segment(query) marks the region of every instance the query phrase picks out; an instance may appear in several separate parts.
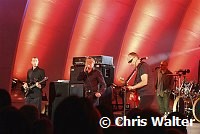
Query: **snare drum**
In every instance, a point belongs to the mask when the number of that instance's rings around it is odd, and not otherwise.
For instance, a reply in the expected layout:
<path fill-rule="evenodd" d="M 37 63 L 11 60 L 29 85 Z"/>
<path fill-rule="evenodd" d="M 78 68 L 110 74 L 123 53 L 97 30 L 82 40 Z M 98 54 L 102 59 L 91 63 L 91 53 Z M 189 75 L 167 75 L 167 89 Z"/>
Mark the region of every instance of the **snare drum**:
<path fill-rule="evenodd" d="M 192 111 L 193 113 L 194 118 L 199 122 L 200 122 L 200 98 L 199 98 L 195 100 L 194 103 Z"/>

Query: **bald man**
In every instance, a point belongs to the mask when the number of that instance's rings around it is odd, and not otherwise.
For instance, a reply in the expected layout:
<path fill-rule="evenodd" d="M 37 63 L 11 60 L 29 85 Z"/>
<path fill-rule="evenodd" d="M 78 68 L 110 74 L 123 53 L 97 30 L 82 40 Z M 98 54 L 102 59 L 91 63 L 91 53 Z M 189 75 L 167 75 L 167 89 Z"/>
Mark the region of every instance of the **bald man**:
<path fill-rule="evenodd" d="M 157 97 L 160 113 L 164 115 L 164 114 L 168 114 L 170 112 L 169 105 L 169 98 L 173 85 L 173 76 L 169 74 L 173 74 L 172 73 L 168 68 L 168 62 L 166 61 L 162 61 L 160 62 L 160 66 L 157 70 L 157 74 L 156 85 L 155 84 L 156 88 Z"/>

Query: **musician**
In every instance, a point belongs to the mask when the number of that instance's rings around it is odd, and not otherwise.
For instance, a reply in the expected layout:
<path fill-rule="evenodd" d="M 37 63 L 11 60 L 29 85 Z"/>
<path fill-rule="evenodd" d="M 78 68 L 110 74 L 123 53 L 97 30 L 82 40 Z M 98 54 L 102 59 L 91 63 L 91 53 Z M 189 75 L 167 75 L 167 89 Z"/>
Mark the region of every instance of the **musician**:
<path fill-rule="evenodd" d="M 44 69 L 43 69 L 38 66 L 39 62 L 38 58 L 37 57 L 33 57 L 31 61 L 32 67 L 32 68 L 28 70 L 27 75 L 27 80 L 23 85 L 24 89 L 25 89 L 34 84 L 37 85 L 28 91 L 28 95 L 25 98 L 25 104 L 30 104 L 35 105 L 38 109 L 41 114 L 41 110 L 42 94 L 42 89 L 46 86 L 46 82 L 45 81 L 41 83 L 38 83 L 43 80 L 45 76 L 45 72 Z"/>
<path fill-rule="evenodd" d="M 166 61 L 161 61 L 160 64 L 159 68 L 155 71 L 157 72 L 156 82 L 155 87 L 156 85 L 156 91 L 157 97 L 159 108 L 161 114 L 168 114 L 170 112 L 169 107 L 169 96 L 171 92 L 171 90 L 173 86 L 173 78 L 172 73 L 168 68 L 168 62 Z"/>
<path fill-rule="evenodd" d="M 151 108 L 151 106 L 155 97 L 154 86 L 153 82 L 153 78 L 151 72 L 150 66 L 145 62 L 140 59 L 137 53 L 133 52 L 132 52 L 128 54 L 128 63 L 136 70 L 136 74 L 134 82 L 134 85 L 130 86 L 127 86 L 128 90 L 131 91 L 136 91 L 138 94 L 140 98 L 140 100 L 138 108 L 144 110 L 142 109 L 146 109 Z"/>
<path fill-rule="evenodd" d="M 80 72 L 77 78 L 77 80 L 82 81 L 83 79 L 84 83 L 84 87 L 85 97 L 89 98 L 93 103 L 95 107 L 99 105 L 99 99 L 105 91 L 106 89 L 106 84 L 104 78 L 102 74 L 98 69 L 97 71 L 94 67 L 95 61 L 92 57 L 86 57 L 85 66 L 83 70 L 83 71 Z"/>

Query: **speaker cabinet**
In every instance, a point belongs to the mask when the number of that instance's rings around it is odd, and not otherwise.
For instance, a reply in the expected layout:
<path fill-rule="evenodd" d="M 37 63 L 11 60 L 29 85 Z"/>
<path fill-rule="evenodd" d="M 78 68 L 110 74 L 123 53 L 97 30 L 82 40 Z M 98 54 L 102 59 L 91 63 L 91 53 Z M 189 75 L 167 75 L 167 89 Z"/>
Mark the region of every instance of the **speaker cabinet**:
<path fill-rule="evenodd" d="M 100 98 L 99 101 L 99 105 L 101 105 L 105 106 L 111 110 L 112 108 L 112 91 L 111 87 L 107 87 L 105 92 L 104 93 Z M 83 84 L 71 83 L 70 86 L 70 96 L 74 96 L 75 94 L 75 96 L 84 97 L 84 91 Z"/>
<path fill-rule="evenodd" d="M 84 97 L 84 93 L 83 84 L 76 84 L 78 83 L 75 84 L 71 83 L 70 86 L 70 96 L 74 96 L 75 94 L 75 96 Z"/>
<path fill-rule="evenodd" d="M 50 82 L 49 91 L 49 99 L 48 114 L 49 118 L 53 119 L 54 113 L 56 108 L 62 100 L 69 96 L 69 82 Z"/>
<path fill-rule="evenodd" d="M 84 67 L 84 65 L 80 66 L 71 66 L 70 73 L 70 83 L 82 84 L 85 82 L 81 81 L 78 81 L 77 78 L 80 72 L 83 71 Z"/>
<path fill-rule="evenodd" d="M 114 66 L 107 65 L 101 64 L 95 64 L 95 69 L 98 69 L 102 74 L 107 85 L 108 86 L 109 86 L 113 83 L 114 79 Z M 77 66 L 71 66 L 70 75 L 70 83 L 78 83 L 80 84 L 84 82 L 82 81 L 78 81 L 77 78 L 80 72 L 83 71 L 84 67 L 84 65 L 81 65 Z"/>

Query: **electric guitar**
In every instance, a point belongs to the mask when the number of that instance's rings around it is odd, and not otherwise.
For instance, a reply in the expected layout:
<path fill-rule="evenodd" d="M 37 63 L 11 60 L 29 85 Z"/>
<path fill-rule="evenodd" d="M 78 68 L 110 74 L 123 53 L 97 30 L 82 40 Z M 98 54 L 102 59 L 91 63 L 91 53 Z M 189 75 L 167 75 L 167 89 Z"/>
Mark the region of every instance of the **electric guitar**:
<path fill-rule="evenodd" d="M 127 91 L 130 92 L 129 99 L 130 101 L 134 102 L 135 107 L 138 107 L 139 103 L 139 96 L 136 90 L 132 91 L 131 91 L 127 88 L 128 84 L 128 80 L 126 81 L 124 81 L 124 78 L 120 78 L 120 80 L 123 82 L 124 86 L 123 84 L 122 89 Z"/>
<path fill-rule="evenodd" d="M 22 86 L 24 90 L 24 96 L 27 97 L 27 96 L 34 87 L 36 87 L 36 83 L 30 86 L 25 88 Z M 41 81 L 38 82 L 39 84 L 43 82 L 48 80 L 48 77 L 44 77 Z"/>

